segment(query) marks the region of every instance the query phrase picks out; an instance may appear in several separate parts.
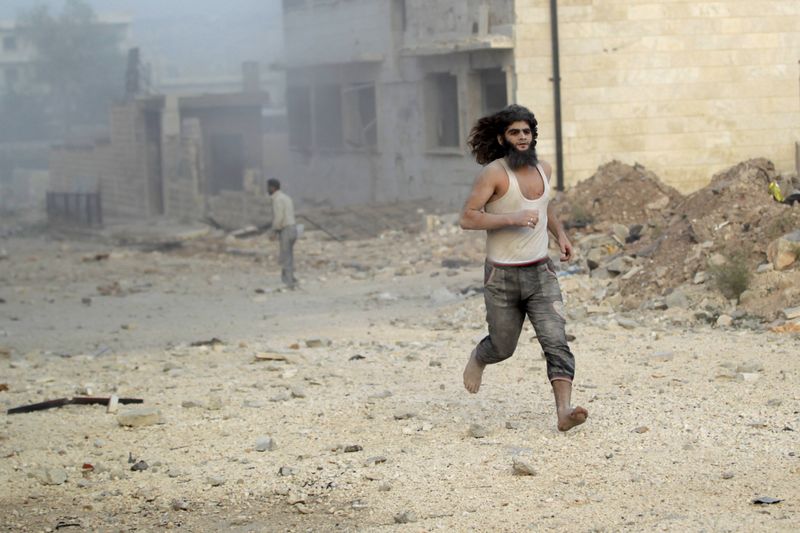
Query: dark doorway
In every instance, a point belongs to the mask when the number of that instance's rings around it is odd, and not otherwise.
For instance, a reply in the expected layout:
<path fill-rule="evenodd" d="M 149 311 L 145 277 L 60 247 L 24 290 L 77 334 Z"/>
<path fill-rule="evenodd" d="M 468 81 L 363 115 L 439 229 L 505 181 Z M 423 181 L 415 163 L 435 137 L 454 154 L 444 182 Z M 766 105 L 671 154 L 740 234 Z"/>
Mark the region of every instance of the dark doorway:
<path fill-rule="evenodd" d="M 161 134 L 161 118 L 159 114 L 153 113 L 148 113 L 145 118 L 146 130 L 146 154 L 148 179 L 149 215 L 160 215 L 164 214 L 164 189 L 162 167 Z"/>
<path fill-rule="evenodd" d="M 244 170 L 244 143 L 242 134 L 213 134 L 210 139 L 211 174 L 209 186 L 211 195 L 215 195 L 224 190 L 238 191 L 243 190 Z"/>

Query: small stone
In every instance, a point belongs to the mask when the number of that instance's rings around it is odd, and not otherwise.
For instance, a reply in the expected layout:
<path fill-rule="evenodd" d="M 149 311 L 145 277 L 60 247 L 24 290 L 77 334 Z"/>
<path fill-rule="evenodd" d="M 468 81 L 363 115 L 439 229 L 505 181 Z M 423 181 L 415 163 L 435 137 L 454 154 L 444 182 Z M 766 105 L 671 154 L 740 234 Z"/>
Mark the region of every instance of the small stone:
<path fill-rule="evenodd" d="M 731 479 L 734 477 L 734 473 L 730 472 L 724 472 L 721 474 L 721 478 L 724 479 Z"/>
<path fill-rule="evenodd" d="M 119 398 L 116 394 L 112 394 L 109 399 L 107 406 L 107 413 L 112 414 L 116 414 L 119 409 Z"/>
<path fill-rule="evenodd" d="M 388 459 L 384 456 L 372 456 L 374 457 L 367 458 L 364 463 L 364 466 L 368 466 L 366 467 L 377 465 L 375 464 L 385 463 Z"/>
<path fill-rule="evenodd" d="M 634 329 L 640 326 L 635 320 L 623 317 L 618 317 L 616 320 L 619 325 L 625 329 Z"/>
<path fill-rule="evenodd" d="M 304 389 L 299 386 L 295 386 L 291 388 L 291 396 L 294 398 L 306 398 L 306 393 Z"/>
<path fill-rule="evenodd" d="M 276 447 L 275 441 L 269 436 L 263 436 L 256 439 L 255 450 L 258 452 L 271 451 L 275 449 Z"/>
<path fill-rule="evenodd" d="M 764 263 L 757 266 L 756 272 L 760 274 L 762 273 L 769 272 L 774 270 L 774 267 L 772 263 Z"/>
<path fill-rule="evenodd" d="M 731 326 L 733 322 L 733 318 L 729 315 L 725 314 L 721 314 L 716 321 L 716 325 L 719 327 L 727 327 Z"/>
<path fill-rule="evenodd" d="M 189 510 L 189 504 L 186 500 L 180 499 L 174 499 L 171 503 L 172 509 L 176 511 L 185 511 Z"/>
<path fill-rule="evenodd" d="M 210 475 L 212 476 L 208 476 L 207 480 L 208 484 L 214 487 L 223 485 L 226 481 L 224 477 L 216 475 Z"/>
<path fill-rule="evenodd" d="M 532 476 L 537 475 L 537 471 L 531 464 L 516 457 L 514 457 L 512 463 L 512 468 L 515 475 Z"/>
<path fill-rule="evenodd" d="M 403 511 L 394 516 L 394 522 L 398 524 L 404 524 L 417 522 L 418 519 L 416 514 L 412 511 Z"/>
<path fill-rule="evenodd" d="M 279 469 L 279 475 L 285 477 L 291 476 L 296 474 L 296 470 L 293 468 L 286 466 L 284 466 Z"/>
<path fill-rule="evenodd" d="M 489 434 L 489 430 L 485 427 L 479 424 L 472 424 L 468 430 L 468 435 L 474 438 L 485 438 Z"/>
<path fill-rule="evenodd" d="M 397 420 L 404 420 L 414 418 L 416 415 L 416 413 L 402 411 L 404 412 L 399 412 L 394 414 L 394 419 Z"/>
<path fill-rule="evenodd" d="M 800 317 L 800 306 L 795 306 L 797 307 L 786 308 L 782 310 L 782 314 L 785 319 L 789 320 L 793 320 Z"/>
<path fill-rule="evenodd" d="M 665 298 L 665 302 L 668 308 L 688 308 L 690 304 L 689 300 L 685 293 L 678 289 L 676 289 L 669 294 Z"/>
<path fill-rule="evenodd" d="M 143 460 L 140 460 L 131 466 L 130 470 L 133 471 L 143 471 L 148 469 L 149 467 L 148 463 Z"/>
<path fill-rule="evenodd" d="M 519 428 L 519 424 L 517 422 L 513 421 L 506 421 L 505 424 L 505 428 L 511 430 L 515 430 Z"/>
<path fill-rule="evenodd" d="M 119 414 L 117 417 L 118 425 L 132 427 L 140 427 L 164 423 L 163 417 L 160 411 L 156 408 L 141 408 L 127 411 Z"/>
<path fill-rule="evenodd" d="M 331 346 L 333 342 L 329 339 L 317 338 L 312 338 L 305 341 L 306 346 L 310 348 L 314 348 L 326 346 Z"/>
<path fill-rule="evenodd" d="M 199 401 L 195 400 L 186 400 L 182 401 L 181 406 L 188 409 L 193 408 L 202 408 L 203 404 Z"/>
<path fill-rule="evenodd" d="M 291 490 L 290 490 L 286 498 L 287 503 L 290 505 L 295 505 L 299 503 L 305 503 L 307 498 L 305 494 Z"/>
<path fill-rule="evenodd" d="M 348 445 L 342 450 L 346 453 L 351 453 L 358 452 L 363 450 L 362 446 L 356 444 L 354 445 Z"/>
<path fill-rule="evenodd" d="M 223 406 L 223 402 L 220 396 L 213 395 L 209 397 L 206 405 L 206 409 L 210 411 L 214 411 L 221 410 Z"/>
<path fill-rule="evenodd" d="M 645 433 L 649 431 L 649 427 L 645 426 L 640 426 L 632 430 L 636 433 L 640 434 Z"/>
<path fill-rule="evenodd" d="M 662 362 L 666 362 L 671 361 L 674 357 L 674 353 L 671 351 L 659 351 L 654 353 L 650 358 L 651 361 Z"/>
<path fill-rule="evenodd" d="M 717 373 L 714 379 L 720 381 L 729 381 L 737 379 L 737 374 L 734 370 L 726 368 L 721 368 Z"/>
<path fill-rule="evenodd" d="M 391 397 L 393 395 L 391 391 L 387 390 L 386 390 L 368 396 L 368 399 L 383 399 Z"/>
<path fill-rule="evenodd" d="M 43 467 L 33 471 L 33 475 L 38 481 L 44 485 L 60 485 L 66 482 L 68 478 L 66 471 L 62 468 L 58 467 Z"/>
<path fill-rule="evenodd" d="M 271 403 L 272 402 L 283 402 L 288 401 L 291 397 L 289 393 L 283 392 L 282 392 L 270 398 Z"/>
<path fill-rule="evenodd" d="M 351 508 L 358 510 L 364 509 L 368 508 L 368 503 L 363 500 L 356 500 L 352 502 L 351 503 Z"/>

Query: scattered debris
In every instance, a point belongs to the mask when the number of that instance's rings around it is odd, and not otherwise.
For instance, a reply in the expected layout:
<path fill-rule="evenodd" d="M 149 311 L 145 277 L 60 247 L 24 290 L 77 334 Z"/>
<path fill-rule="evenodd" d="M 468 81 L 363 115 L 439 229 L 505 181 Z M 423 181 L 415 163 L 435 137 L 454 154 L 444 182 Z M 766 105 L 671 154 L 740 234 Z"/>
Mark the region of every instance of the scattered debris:
<path fill-rule="evenodd" d="M 160 411 L 156 408 L 150 407 L 152 408 L 146 408 L 136 409 L 121 413 L 117 416 L 117 420 L 120 426 L 139 427 L 165 423 L 163 417 Z"/>
<path fill-rule="evenodd" d="M 131 472 L 132 471 L 143 471 L 148 469 L 149 467 L 148 463 L 143 460 L 139 460 L 130 467 Z"/>
<path fill-rule="evenodd" d="M 536 469 L 529 463 L 518 458 L 519 457 L 514 457 L 512 461 L 512 469 L 515 475 L 526 476 L 533 476 L 537 475 Z"/>
<path fill-rule="evenodd" d="M 398 524 L 404 524 L 417 522 L 418 519 L 416 514 L 412 511 L 402 511 L 394 516 L 394 522 Z"/>
<path fill-rule="evenodd" d="M 224 345 L 224 342 L 218 338 L 214 337 L 209 340 L 205 340 L 197 341 L 190 343 L 190 347 L 201 347 L 205 346 L 214 347 Z"/>
<path fill-rule="evenodd" d="M 76 396 L 69 398 L 61 398 L 18 407 L 7 410 L 7 414 L 19 414 L 65 406 L 66 405 L 109 405 L 113 397 Z M 117 398 L 118 403 L 125 404 L 141 404 L 145 400 L 134 398 Z"/>
<path fill-rule="evenodd" d="M 752 502 L 753 504 L 764 505 L 776 504 L 781 502 L 785 500 L 767 496 L 763 496 L 753 499 Z"/>

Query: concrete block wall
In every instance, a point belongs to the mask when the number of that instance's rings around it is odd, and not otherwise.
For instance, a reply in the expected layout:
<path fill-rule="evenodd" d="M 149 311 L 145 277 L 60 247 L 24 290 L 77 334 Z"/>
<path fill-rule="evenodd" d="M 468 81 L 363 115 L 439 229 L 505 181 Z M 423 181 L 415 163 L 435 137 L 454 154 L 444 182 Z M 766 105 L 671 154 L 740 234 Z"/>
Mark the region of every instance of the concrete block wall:
<path fill-rule="evenodd" d="M 50 162 L 50 174 L 48 186 L 48 192 L 63 193 L 95 193 L 101 191 L 101 183 L 104 178 L 115 172 L 115 166 L 111 144 L 105 142 L 95 144 L 89 144 L 77 146 L 63 146 L 52 148 Z"/>
<path fill-rule="evenodd" d="M 113 107 L 110 113 L 111 133 L 111 143 L 114 163 L 110 172 L 101 178 L 101 186 L 104 215 L 120 217 L 147 217 L 149 213 L 147 181 L 147 162 L 143 119 L 137 104 L 135 102 Z"/>
<path fill-rule="evenodd" d="M 795 0 L 741 0 L 688 2 L 676 0 L 562 0 L 559 5 L 565 171 L 567 185 L 590 176 L 598 166 L 612 159 L 641 163 L 684 193 L 703 187 L 714 173 L 747 158 L 763 156 L 772 160 L 779 171 L 792 172 L 794 165 L 794 145 L 800 138 L 800 3 Z M 551 75 L 549 8 L 547 1 L 517 0 L 517 22 L 515 52 L 518 102 L 531 106 L 540 121 L 540 156 L 551 161 L 554 157 L 553 106 Z"/>
<path fill-rule="evenodd" d="M 170 136 L 162 141 L 162 165 L 165 215 L 174 219 L 186 222 L 198 220 L 204 216 L 204 203 L 199 191 L 199 186 L 203 169 L 201 146 L 197 139 L 175 136 Z"/>

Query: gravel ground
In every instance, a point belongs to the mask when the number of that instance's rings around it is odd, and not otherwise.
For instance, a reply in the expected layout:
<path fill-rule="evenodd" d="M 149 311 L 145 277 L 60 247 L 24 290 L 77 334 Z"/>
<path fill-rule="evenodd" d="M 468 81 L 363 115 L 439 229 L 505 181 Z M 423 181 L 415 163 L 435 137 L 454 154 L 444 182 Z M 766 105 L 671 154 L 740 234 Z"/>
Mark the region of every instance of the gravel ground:
<path fill-rule="evenodd" d="M 142 398 L 145 404 L 119 406 L 120 414 L 148 407 L 159 410 L 160 423 L 127 428 L 103 406 L 74 405 L 26 414 L 4 415 L 0 429 L 0 525 L 6 531 L 114 531 L 174 529 L 198 531 L 797 531 L 800 487 L 800 340 L 797 335 L 719 328 L 697 324 L 673 312 L 643 313 L 628 319 L 597 311 L 567 325 L 579 366 L 572 399 L 591 411 L 586 424 L 566 434 L 558 433 L 544 362 L 527 325 L 515 357 L 486 371 L 481 392 L 470 396 L 461 385 L 461 371 L 474 342 L 484 334 L 482 296 L 473 289 L 483 276 L 479 265 L 450 269 L 422 265 L 401 276 L 387 268 L 362 276 L 341 268 L 319 273 L 306 264 L 300 270 L 301 290 L 280 292 L 272 242 L 263 261 L 231 255 L 182 256 L 113 248 L 88 242 L 55 242 L 41 238 L 7 238 L 1 243 L 9 258 L 0 262 L 0 382 L 9 386 L 0 396 L 4 408 L 80 394 Z M 562 278 L 568 310 L 585 305 L 571 293 L 591 281 L 578 275 Z M 366 244 L 372 251 L 397 245 L 377 239 Z M 771 506 L 752 503 L 761 496 L 784 500 Z M 108 252 L 110 257 L 94 261 L 92 255 Z"/>

